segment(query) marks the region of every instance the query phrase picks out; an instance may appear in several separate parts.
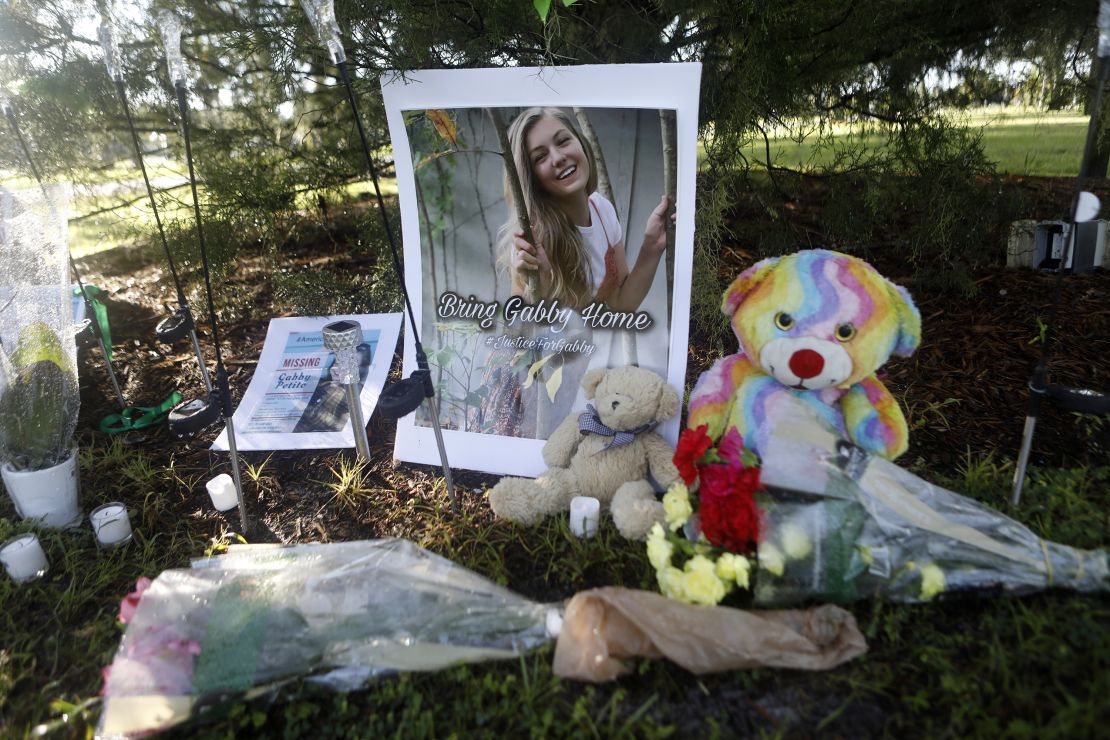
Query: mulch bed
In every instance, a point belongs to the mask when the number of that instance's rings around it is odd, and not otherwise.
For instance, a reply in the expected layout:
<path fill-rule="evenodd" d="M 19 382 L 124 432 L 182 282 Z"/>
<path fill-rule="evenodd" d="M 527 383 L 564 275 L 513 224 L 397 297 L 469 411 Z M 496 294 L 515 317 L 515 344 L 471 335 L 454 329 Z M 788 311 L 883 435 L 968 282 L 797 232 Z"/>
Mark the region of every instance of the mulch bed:
<path fill-rule="evenodd" d="M 884 369 L 885 381 L 904 406 L 911 426 L 911 446 L 903 462 L 935 471 L 953 471 L 972 455 L 1014 459 L 1019 451 L 1028 395 L 1027 384 L 1040 355 L 1038 319 L 1050 321 L 1050 382 L 1110 392 L 1110 271 L 1066 275 L 993 266 L 975 271 L 976 293 L 970 297 L 932 293 L 917 285 L 905 262 L 881 254 L 871 259 L 881 272 L 910 290 L 922 314 L 924 339 L 920 350 L 910 359 L 893 358 Z M 115 366 L 129 404 L 154 405 L 178 389 L 188 397 L 199 395 L 202 385 L 190 344 L 162 347 L 153 341 L 153 327 L 175 304 L 173 288 L 156 248 L 115 250 L 81 261 L 86 279 L 105 290 L 114 334 Z M 338 540 L 412 533 L 383 531 L 370 512 L 355 522 L 330 514 L 331 521 L 320 521 L 329 492 L 316 482 L 330 478 L 326 465 L 331 452 L 276 454 L 266 469 L 271 492 L 261 503 L 266 530 L 261 538 L 291 541 L 305 538 Z M 251 378 L 270 317 L 274 258 L 246 252 L 218 291 L 239 296 L 221 324 L 222 347 L 235 399 L 240 398 Z M 1031 465 L 1107 464 L 1109 423 L 1099 431 L 1093 423 L 1051 408 L 1044 411 L 1036 431 Z M 432 485 L 436 469 L 415 465 L 391 466 L 394 423 L 374 414 L 369 422 L 376 483 L 396 489 L 400 495 Z M 80 351 L 82 403 L 79 431 L 84 445 L 102 417 L 117 410 L 99 350 L 87 346 Z M 1054 218 L 1065 212 L 1075 181 L 1067 178 L 1012 178 L 1005 185 L 1023 190 L 1031 218 Z M 223 467 L 222 456 L 205 452 L 217 429 L 189 443 L 173 439 L 162 428 L 128 440 L 161 459 L 173 454 L 202 468 L 214 464 Z M 280 255 L 281 269 L 301 270 L 342 263 L 344 270 L 371 273 L 373 260 L 352 258 L 330 240 L 326 244 L 292 245 Z M 457 481 L 464 505 L 478 515 L 488 512 L 480 493 L 495 477 L 457 470 Z M 722 276 L 735 276 L 756 259 L 753 246 L 740 237 L 724 245 Z M 687 384 L 717 358 L 695 331 L 691 337 Z M 811 201 L 795 203 L 790 212 L 804 222 L 820 209 L 821 193 L 815 190 Z M 200 302 L 193 308 L 202 324 L 201 341 L 212 360 L 206 307 Z M 735 216 L 745 218 L 747 230 L 758 229 L 758 207 L 746 212 L 742 201 Z M 222 516 L 210 511 L 202 487 L 196 492 L 198 517 Z M 285 498 L 299 495 L 302 505 L 291 511 Z M 248 453 L 247 460 L 261 462 L 266 454 Z M 1098 193 L 1110 203 L 1110 191 Z"/>

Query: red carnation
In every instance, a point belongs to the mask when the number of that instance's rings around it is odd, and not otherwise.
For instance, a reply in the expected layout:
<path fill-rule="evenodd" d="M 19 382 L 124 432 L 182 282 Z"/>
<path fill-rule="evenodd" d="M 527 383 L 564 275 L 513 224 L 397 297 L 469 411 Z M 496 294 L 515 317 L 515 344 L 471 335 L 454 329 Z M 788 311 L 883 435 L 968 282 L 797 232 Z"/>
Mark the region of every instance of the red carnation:
<path fill-rule="evenodd" d="M 731 552 L 750 554 L 759 539 L 759 513 L 753 494 L 760 488 L 759 469 L 734 465 L 712 464 L 701 467 L 701 486 L 699 490 L 699 513 L 701 530 L 711 544 Z"/>
<path fill-rule="evenodd" d="M 696 465 L 712 445 L 713 441 L 707 434 L 708 425 L 702 425 L 696 428 L 684 430 L 680 436 L 673 459 L 673 461 L 686 485 L 690 485 L 697 479 L 698 473 Z"/>

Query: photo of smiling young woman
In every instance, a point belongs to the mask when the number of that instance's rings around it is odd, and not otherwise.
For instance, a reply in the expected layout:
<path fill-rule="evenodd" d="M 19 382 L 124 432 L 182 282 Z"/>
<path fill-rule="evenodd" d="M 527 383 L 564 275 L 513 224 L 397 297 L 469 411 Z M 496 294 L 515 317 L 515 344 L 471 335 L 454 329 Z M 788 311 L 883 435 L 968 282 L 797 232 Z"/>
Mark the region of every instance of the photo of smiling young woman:
<path fill-rule="evenodd" d="M 675 215 L 663 187 L 663 145 L 658 110 L 550 107 L 427 110 L 406 112 L 420 230 L 424 342 L 439 389 L 441 426 L 445 429 L 542 440 L 568 415 L 586 409 L 580 382 L 587 369 L 635 363 L 666 376 L 669 362 L 670 300 L 666 270 L 667 224 Z M 518 179 L 533 241 L 525 238 L 511 175 Z M 495 117 L 506 129 L 509 157 L 502 152 Z M 431 424 L 419 410 L 416 425 Z M 610 184 L 599 186 L 603 170 Z M 608 319 L 623 317 L 624 326 Z"/>
<path fill-rule="evenodd" d="M 669 203 L 665 193 L 647 218 L 634 267 L 629 269 L 624 237 L 615 206 L 598 189 L 597 156 L 570 114 L 557 107 L 531 107 L 519 113 L 508 128 L 508 139 L 534 241 L 528 241 L 518 215 L 510 173 L 506 170 L 504 187 L 509 216 L 499 233 L 502 264 L 507 264 L 512 294 L 532 304 L 544 302 L 580 312 L 592 304 L 603 304 L 611 311 L 632 312 L 638 310 L 653 282 L 666 247 L 666 225 Z M 587 369 L 606 365 L 612 352 L 613 332 L 583 325 L 572 334 L 562 337 L 594 348 L 590 354 L 565 352 L 547 362 L 560 375 L 555 393 L 536 393 L 522 400 L 521 415 L 535 418 L 531 434 L 544 439 L 575 407 L 586 405 L 578 386 Z M 538 290 L 533 294 L 529 287 L 529 276 L 534 276 Z"/>
<path fill-rule="evenodd" d="M 432 431 L 430 403 L 398 421 L 394 457 L 408 462 L 439 464 L 444 449 L 451 465 L 503 475 L 536 476 L 548 468 L 542 452 L 552 428 L 587 411 L 581 380 L 588 370 L 636 365 L 661 376 L 676 390 L 683 385 L 687 363 L 696 199 L 697 150 L 701 67 L 696 63 L 668 63 L 420 70 L 382 77 L 382 92 L 393 149 L 407 288 L 417 331 L 404 331 L 403 362 L 405 375 L 422 367 L 418 350 L 423 348 L 434 389 L 440 435 Z M 679 417 L 663 421 L 655 430 L 673 444 L 679 435 Z"/>
<path fill-rule="evenodd" d="M 621 228 L 614 205 L 597 190 L 598 175 L 594 154 L 569 116 L 559 108 L 537 107 L 522 111 L 509 128 L 509 139 L 535 243 L 529 243 L 514 209 L 510 209 L 510 218 L 501 231 L 506 259 L 511 266 L 512 295 L 522 296 L 534 304 L 539 298 L 559 299 L 563 304 L 579 310 L 591 302 L 602 301 L 615 311 L 635 311 L 648 291 L 666 246 L 666 216 L 669 204 L 666 194 L 648 217 L 634 270 L 629 270 Z M 539 280 L 539 295 L 530 295 L 526 289 L 529 273 L 535 273 Z M 506 180 L 506 199 L 512 206 L 513 192 Z"/>

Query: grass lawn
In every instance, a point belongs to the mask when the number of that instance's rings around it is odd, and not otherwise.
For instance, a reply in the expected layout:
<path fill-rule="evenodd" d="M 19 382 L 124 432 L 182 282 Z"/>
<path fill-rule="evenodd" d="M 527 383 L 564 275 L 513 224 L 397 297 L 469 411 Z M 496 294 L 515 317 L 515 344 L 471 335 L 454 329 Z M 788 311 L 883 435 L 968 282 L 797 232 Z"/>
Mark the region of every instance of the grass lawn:
<path fill-rule="evenodd" d="M 663 661 L 633 661 L 631 674 L 615 683 L 593 686 L 560 679 L 552 675 L 550 647 L 511 661 L 374 679 L 367 690 L 346 694 L 296 682 L 285 687 L 275 705 L 269 698 L 218 705 L 207 712 L 208 723 L 174 732 L 184 737 L 422 737 L 503 735 L 541 737 L 829 736 L 1094 737 L 1102 731 L 1110 702 L 1110 600 L 1052 591 L 1026 598 L 989 595 L 910 607 L 863 601 L 850 606 L 870 646 L 866 655 L 827 673 L 761 669 L 697 677 Z M 138 576 L 187 565 L 189 558 L 220 551 L 235 539 L 221 517 L 198 515 L 194 494 L 204 471 L 172 460 L 169 465 L 117 440 L 87 446 L 80 458 L 86 501 L 122 500 L 130 506 L 136 538 L 126 550 L 98 551 L 87 531 L 48 533 L 42 539 L 53 569 L 43 580 L 22 587 L 0 579 L 0 704 L 4 709 L 0 732 L 17 738 L 43 724 L 57 736 L 82 736 L 97 716 L 100 668 L 112 659 L 122 630 L 115 622 L 118 601 Z M 552 590 L 569 593 L 592 581 L 652 589 L 652 572 L 642 547 L 622 540 L 607 521 L 596 540 L 581 541 L 570 535 L 565 518 L 553 518 L 534 530 L 491 522 L 482 497 L 465 492 L 462 514 L 452 514 L 444 505 L 441 485 L 406 485 L 406 496 L 380 487 L 388 466 L 377 466 L 363 484 L 352 486 L 337 466 L 335 479 L 323 480 L 336 494 L 329 504 L 359 518 L 372 514 L 383 534 L 398 534 L 514 589 L 536 589 L 519 579 L 526 570 Z M 1110 506 L 1110 469 L 1034 471 L 1017 517 L 1045 537 L 1088 547 L 1105 544 Z M 988 459 L 973 460 L 944 483 L 1004 510 L 1011 468 Z M 278 462 L 248 454 L 247 487 L 262 496 L 282 496 Z M 0 539 L 28 527 L 0 517 Z"/>
<path fill-rule="evenodd" d="M 986 109 L 971 111 L 953 111 L 949 114 L 954 120 L 974 129 L 981 128 L 983 147 L 987 157 L 996 164 L 998 172 L 1013 175 L 1070 176 L 1077 175 L 1087 130 L 1088 117 L 1072 112 L 1028 112 Z M 771 131 L 770 149 L 773 162 L 779 166 L 793 168 L 810 168 L 826 166 L 833 160 L 829 151 L 815 151 L 813 145 L 814 134 L 807 135 L 800 141 L 793 139 L 788 132 L 780 129 Z M 860 140 L 869 148 L 882 147 L 885 141 L 883 137 L 860 127 L 843 125 L 832 128 L 835 136 Z M 761 140 L 744 152 L 753 161 L 766 162 L 766 152 Z"/>

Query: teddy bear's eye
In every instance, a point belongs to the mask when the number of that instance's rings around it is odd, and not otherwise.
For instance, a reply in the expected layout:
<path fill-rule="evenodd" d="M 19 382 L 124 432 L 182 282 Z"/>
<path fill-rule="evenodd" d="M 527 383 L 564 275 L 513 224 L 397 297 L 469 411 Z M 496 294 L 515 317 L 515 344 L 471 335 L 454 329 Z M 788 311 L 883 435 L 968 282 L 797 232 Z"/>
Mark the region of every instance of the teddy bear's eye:
<path fill-rule="evenodd" d="M 775 317 L 775 324 L 778 329 L 785 331 L 787 331 L 794 327 L 795 321 L 793 317 L 787 313 L 783 312 L 778 312 Z"/>
<path fill-rule="evenodd" d="M 839 341 L 846 342 L 852 339 L 856 333 L 856 328 L 850 323 L 840 324 L 836 329 L 836 336 Z"/>

